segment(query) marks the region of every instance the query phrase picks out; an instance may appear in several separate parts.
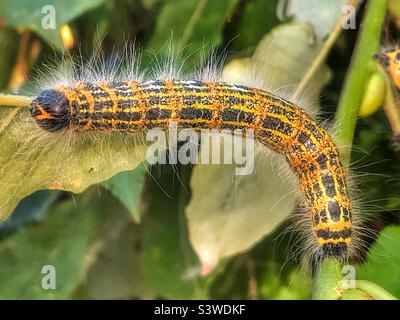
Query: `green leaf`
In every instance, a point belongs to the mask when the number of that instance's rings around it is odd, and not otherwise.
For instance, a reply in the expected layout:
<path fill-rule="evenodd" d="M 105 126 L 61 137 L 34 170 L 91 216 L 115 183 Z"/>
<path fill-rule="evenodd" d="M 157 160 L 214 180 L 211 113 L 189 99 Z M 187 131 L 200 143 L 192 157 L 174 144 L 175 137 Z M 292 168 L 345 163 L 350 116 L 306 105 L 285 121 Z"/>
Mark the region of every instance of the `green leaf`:
<path fill-rule="evenodd" d="M 41 224 L 30 225 L 26 226 L 17 233 L 0 242 L 0 299 L 53 299 L 80 298 L 102 299 L 109 298 L 149 298 L 154 297 L 152 291 L 143 279 L 139 264 L 139 257 L 137 252 L 139 239 L 138 228 L 133 223 L 126 209 L 113 197 L 108 197 L 104 194 L 99 195 L 97 188 L 93 188 L 83 195 L 76 196 L 74 200 L 65 201 L 56 206 Z M 55 266 L 56 274 L 56 290 L 44 290 L 41 285 L 44 275 L 41 268 L 45 265 Z"/>
<path fill-rule="evenodd" d="M 9 219 L 0 223 L 0 239 L 18 230 L 22 226 L 27 223 L 41 221 L 48 209 L 54 202 L 59 194 L 60 193 L 50 190 L 43 190 L 36 192 L 22 200 L 16 208 L 11 215 Z"/>
<path fill-rule="evenodd" d="M 103 186 L 107 189 L 126 206 L 135 222 L 140 223 L 140 212 L 138 208 L 143 187 L 145 176 L 148 169 L 145 163 L 141 164 L 134 170 L 130 171 L 122 172 L 116 175 L 109 180 L 103 183 Z"/>
<path fill-rule="evenodd" d="M 83 1 L 79 0 L 37 0 L 33 1 L 27 0 L 1 0 L 0 5 L 2 8 L 1 16 L 5 19 L 6 24 L 21 28 L 28 28 L 36 32 L 52 45 L 58 49 L 62 49 L 63 45 L 60 34 L 60 29 L 62 25 L 75 19 L 84 13 L 101 5 L 106 0 L 87 0 Z M 46 16 L 51 11 L 48 11 L 49 6 L 53 6 L 55 10 L 55 29 L 46 29 Z"/>
<path fill-rule="evenodd" d="M 304 23 L 290 23 L 280 25 L 275 28 L 262 39 L 258 45 L 252 59 L 251 63 L 255 64 L 261 70 L 265 80 L 272 88 L 277 90 L 277 94 L 279 94 L 287 96 L 291 94 L 310 68 L 322 47 L 322 43 L 313 39 L 312 30 L 308 24 Z M 319 96 L 322 89 L 329 81 L 331 77 L 331 73 L 328 67 L 324 64 L 316 73 L 311 82 L 307 84 L 307 93 L 303 93 L 297 100 L 303 108 L 310 111 L 314 102 Z"/>
<path fill-rule="evenodd" d="M 202 53 L 206 55 L 212 48 L 212 46 L 218 46 L 222 40 L 222 34 L 224 23 L 229 19 L 238 0 L 221 0 L 217 1 L 207 0 L 170 0 L 164 2 L 157 19 L 153 33 L 146 46 L 148 48 L 152 50 L 157 50 L 162 48 L 171 37 L 184 49 L 189 44 L 188 52 L 192 53 L 203 48 Z M 189 56 L 187 62 L 198 63 L 199 52 Z M 207 45 L 206 49 L 203 45 Z"/>
<path fill-rule="evenodd" d="M 284 221 L 273 233 L 269 235 L 248 252 L 237 255 L 229 259 L 223 261 L 225 266 L 224 270 L 213 283 L 210 289 L 210 294 L 212 299 L 262 299 L 266 300 L 277 299 L 309 299 L 311 296 L 312 284 L 311 273 L 300 266 L 296 258 L 298 247 L 292 243 L 298 234 L 292 230 L 288 233 L 288 228 L 292 222 Z"/>
<path fill-rule="evenodd" d="M 76 193 L 81 192 L 91 185 L 108 179 L 120 171 L 131 170 L 143 161 L 146 149 L 145 145 L 138 144 L 137 136 L 130 134 L 114 134 L 100 133 L 95 136 L 91 133 L 74 132 L 74 137 L 45 132 L 34 123 L 28 110 L 24 108 L 19 109 L 2 107 L 0 111 L 0 191 L 0 220 L 5 219 L 21 199 L 35 191 L 42 189 L 54 189 L 71 191 Z"/>
<path fill-rule="evenodd" d="M 235 51 L 234 52 L 252 49 L 256 46 L 263 36 L 279 23 L 276 13 L 276 8 L 278 0 L 271 0 L 267 1 L 263 0 L 254 0 L 250 1 L 246 1 L 239 5 L 235 13 L 237 21 L 229 22 L 233 24 L 228 30 L 226 40 L 232 42 L 228 49 Z"/>
<path fill-rule="evenodd" d="M 275 229 L 277 225 L 287 218 L 294 208 L 295 200 L 293 191 L 298 187 L 292 183 L 284 182 L 280 179 L 281 172 L 279 163 L 285 161 L 280 157 L 269 158 L 263 151 L 255 155 L 256 170 L 253 174 L 245 176 L 235 176 L 235 165 L 201 165 L 194 168 L 191 184 L 193 194 L 187 212 L 191 242 L 202 264 L 203 274 L 211 271 L 218 263 L 220 259 L 247 250 Z M 250 58 L 231 61 L 225 68 L 223 74 L 224 80 L 236 83 L 243 83 L 244 74 L 255 69 L 259 77 L 272 84 L 272 88 L 295 88 L 311 65 L 315 56 L 320 48 L 319 42 L 311 46 L 309 39 L 309 28 L 304 24 L 287 24 L 275 28 L 261 40 L 255 51 L 254 55 Z M 328 67 L 323 66 L 314 79 L 313 91 L 309 98 L 313 100 L 330 78 Z M 294 177 L 290 176 L 288 180 L 292 181 Z M 308 109 L 312 109 L 309 105 L 305 105 Z"/>
<path fill-rule="evenodd" d="M 9 80 L 14 66 L 17 54 L 18 44 L 18 33 L 10 28 L 2 26 L 0 26 L 0 53 L 1 51 L 0 60 L 0 88 L 5 88 Z"/>
<path fill-rule="evenodd" d="M 107 211 L 100 228 L 96 229 L 96 234 L 89 249 L 85 259 L 86 262 L 81 277 L 80 283 L 71 296 L 75 299 L 131 299 L 135 298 L 146 299 L 151 299 L 155 297 L 154 293 L 145 280 L 140 265 L 140 258 L 139 254 L 140 242 L 140 231 L 137 225 L 135 225 L 127 212 L 113 199 L 107 198 L 106 205 Z"/>
<path fill-rule="evenodd" d="M 152 179 L 147 182 L 144 192 L 143 207 L 143 218 L 141 223 L 142 239 L 142 249 L 141 260 L 144 277 L 154 290 L 163 297 L 171 299 L 199 299 L 207 297 L 205 283 L 200 277 L 200 267 L 195 255 L 187 239 L 186 223 L 182 208 L 183 202 L 182 198 L 186 193 L 187 187 L 182 186 L 182 177 L 177 177 L 175 172 L 171 166 L 163 166 L 162 179 L 158 178 L 157 168 L 153 168 Z"/>
<path fill-rule="evenodd" d="M 202 273 L 207 274 L 214 269 L 221 259 L 249 249 L 263 237 L 273 231 L 293 210 L 295 203 L 295 196 L 290 187 L 279 178 L 276 167 L 277 158 L 274 162 L 262 159 L 265 154 L 256 155 L 257 172 L 246 176 L 235 176 L 235 165 L 197 165 L 194 170 L 191 181 L 191 186 L 193 194 L 190 203 L 187 208 L 187 213 L 190 235 L 190 240 L 202 264 Z M 263 197 L 262 194 L 269 194 Z"/>
<path fill-rule="evenodd" d="M 263 299 L 282 300 L 306 300 L 310 299 L 311 294 L 310 293 L 312 286 L 312 281 L 310 276 L 303 270 L 298 269 L 294 270 L 286 276 L 286 279 L 281 279 L 280 275 L 280 271 L 282 267 L 279 265 L 275 264 L 270 266 L 267 266 L 266 273 L 275 278 L 278 283 L 276 290 L 270 290 L 272 289 L 270 285 L 271 278 L 265 277 L 262 282 L 261 291 Z"/>
<path fill-rule="evenodd" d="M 388 226 L 382 231 L 377 240 L 373 245 L 368 252 L 366 260 L 363 264 L 357 267 L 357 279 L 362 280 L 367 280 L 376 284 L 384 288 L 397 297 L 400 298 L 400 289 L 399 285 L 400 273 L 398 266 L 400 263 L 400 226 Z"/>
<path fill-rule="evenodd" d="M 315 112 L 316 102 L 322 89 L 329 81 L 331 77 L 331 73 L 329 69 L 325 64 L 317 71 L 312 79 L 306 86 L 306 92 L 301 92 L 297 98 L 292 98 L 296 88 L 311 67 L 315 59 L 322 47 L 322 43 L 314 39 L 310 25 L 303 23 L 290 23 L 279 25 L 263 37 L 257 46 L 254 53 L 250 58 L 236 59 L 227 64 L 224 69 L 223 76 L 226 81 L 246 84 L 248 79 L 243 80 L 245 74 L 250 72 L 250 76 L 254 75 L 263 83 L 255 83 L 259 86 L 263 86 L 277 94 L 295 102 L 309 112 Z"/>
<path fill-rule="evenodd" d="M 89 248 L 90 240 L 97 225 L 104 215 L 101 205 L 93 205 L 93 196 L 77 197 L 78 210 L 73 200 L 66 201 L 57 206 L 47 218 L 39 225 L 30 225 L 0 243 L 0 298 L 5 299 L 65 299 L 78 283 L 82 267 L 83 260 Z M 41 285 L 43 280 L 42 268 L 47 265 L 54 266 L 56 273 L 56 290 L 44 290 Z"/>

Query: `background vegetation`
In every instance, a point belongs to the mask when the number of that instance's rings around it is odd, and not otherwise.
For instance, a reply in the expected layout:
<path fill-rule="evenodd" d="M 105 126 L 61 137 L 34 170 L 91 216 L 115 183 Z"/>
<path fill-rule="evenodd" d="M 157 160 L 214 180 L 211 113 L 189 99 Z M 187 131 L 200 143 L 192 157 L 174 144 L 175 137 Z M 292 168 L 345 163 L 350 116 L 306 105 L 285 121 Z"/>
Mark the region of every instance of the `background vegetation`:
<path fill-rule="evenodd" d="M 2 107 L 0 113 L 0 216 L 5 219 L 0 225 L 0 298 L 56 299 L 153 298 L 186 299 L 202 298 L 221 299 L 310 299 L 312 294 L 311 273 L 302 267 L 297 253 L 301 247 L 297 231 L 286 231 L 297 202 L 288 192 L 293 186 L 279 177 L 275 157 L 262 155 L 255 175 L 233 179 L 234 166 L 147 166 L 138 155 L 141 149 L 132 142 L 110 144 L 105 151 L 99 146 L 82 146 L 70 155 L 63 155 L 59 149 L 26 151 L 32 146 L 23 119 L 30 116 L 26 110 Z M 102 47 L 107 54 L 114 48 L 123 46 L 126 39 L 134 39 L 147 52 L 161 53 L 172 33 L 187 54 L 186 63 L 189 67 L 199 66 L 200 56 L 210 54 L 212 46 L 228 54 L 224 74 L 231 81 L 239 80 L 242 71 L 251 65 L 266 65 L 264 77 L 278 88 L 306 89 L 307 97 L 320 112 L 322 120 L 333 121 L 338 104 L 337 124 L 354 123 L 345 98 L 340 98 L 346 74 L 358 66 L 350 63 L 356 39 L 360 37 L 360 22 L 367 8 L 363 2 L 358 6 L 355 29 L 343 30 L 337 27 L 344 1 L 334 0 L 217 0 L 85 0 L 0 0 L 0 87 L 3 92 L 30 92 L 31 80 L 40 76 L 39 70 L 54 57 L 54 50 L 90 56 L 96 35 L 103 39 Z M 368 249 L 362 253 L 361 260 L 352 262 L 358 279 L 372 281 L 400 299 L 400 225 L 399 155 L 392 146 L 392 130 L 383 109 L 357 121 L 351 157 L 359 187 L 370 218 L 367 228 L 376 231 L 376 236 L 367 239 Z M 359 82 L 359 101 L 369 76 L 375 66 L 366 50 L 374 51 L 379 42 L 376 35 L 369 38 L 358 64 L 367 68 L 353 77 Z M 390 1 L 383 29 L 383 41 L 394 40 L 399 34 L 400 8 L 398 1 Z M 55 266 L 57 273 L 57 289 L 42 290 L 42 267 L 49 264 Z M 44 30 L 41 26 L 43 5 L 55 5 L 57 21 L 55 30 Z M 151 54 L 143 56 L 143 66 L 152 66 Z M 326 50 L 327 57 L 313 72 L 313 67 Z M 356 115 L 360 103 L 350 101 Z M 379 20 L 378 8 L 370 16 Z M 353 86 L 348 95 L 358 96 Z"/>

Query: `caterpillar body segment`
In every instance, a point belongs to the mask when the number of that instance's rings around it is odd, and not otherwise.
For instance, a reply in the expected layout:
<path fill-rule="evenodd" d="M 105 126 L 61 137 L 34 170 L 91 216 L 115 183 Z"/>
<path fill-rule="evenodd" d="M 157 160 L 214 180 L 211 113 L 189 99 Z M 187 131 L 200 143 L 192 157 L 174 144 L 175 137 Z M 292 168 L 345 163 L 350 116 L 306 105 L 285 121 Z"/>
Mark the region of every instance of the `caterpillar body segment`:
<path fill-rule="evenodd" d="M 30 110 L 38 125 L 44 129 L 52 132 L 70 129 L 78 131 L 97 130 L 135 132 L 145 131 L 154 128 L 167 128 L 171 122 L 176 123 L 178 128 L 211 129 L 252 129 L 257 140 L 264 145 L 285 156 L 292 169 L 298 177 L 304 200 L 309 211 L 313 235 L 317 250 L 317 257 L 333 256 L 342 259 L 346 259 L 349 246 L 352 240 L 352 209 L 347 188 L 344 169 L 340 163 L 338 149 L 329 134 L 307 115 L 303 109 L 277 96 L 262 90 L 221 82 L 164 80 L 142 82 L 130 81 L 118 82 L 78 83 L 72 86 L 60 86 L 53 89 L 43 91 L 33 100 Z"/>

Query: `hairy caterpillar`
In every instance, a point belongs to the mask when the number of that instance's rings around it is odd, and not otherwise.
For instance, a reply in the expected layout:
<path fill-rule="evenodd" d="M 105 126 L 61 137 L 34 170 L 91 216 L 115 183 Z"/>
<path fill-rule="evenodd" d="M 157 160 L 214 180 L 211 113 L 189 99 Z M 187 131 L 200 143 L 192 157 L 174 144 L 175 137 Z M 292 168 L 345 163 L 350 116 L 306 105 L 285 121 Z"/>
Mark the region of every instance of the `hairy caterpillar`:
<path fill-rule="evenodd" d="M 30 110 L 38 125 L 46 131 L 54 132 L 70 130 L 77 131 L 88 131 L 92 130 L 138 132 L 157 127 L 166 129 L 171 122 L 176 122 L 179 129 L 185 128 L 252 129 L 257 140 L 273 150 L 285 156 L 292 169 L 298 177 L 303 196 L 309 210 L 309 218 L 312 224 L 313 240 L 317 248 L 317 258 L 332 256 L 343 260 L 347 258 L 348 248 L 352 241 L 352 208 L 347 188 L 344 169 L 340 162 L 338 150 L 330 135 L 322 128 L 300 107 L 280 97 L 263 90 L 244 86 L 209 80 L 177 80 L 172 77 L 166 80 L 141 81 L 126 79 L 119 81 L 80 81 L 67 85 L 57 85 L 38 94 L 31 104 Z"/>
<path fill-rule="evenodd" d="M 396 47 L 392 47 L 384 49 L 379 53 L 374 55 L 374 59 L 379 62 L 383 71 L 381 72 L 386 72 L 388 80 L 386 82 L 386 94 L 383 96 L 385 100 L 384 104 L 384 108 L 390 124 L 392 128 L 393 136 L 393 147 L 396 151 L 399 149 L 400 133 L 400 126 L 398 104 L 399 104 L 398 97 L 396 90 L 400 89 L 400 50 Z M 393 92 L 392 88 L 395 89 Z"/>
<path fill-rule="evenodd" d="M 382 51 L 382 52 L 375 55 L 374 58 L 381 63 L 392 80 L 392 81 L 396 87 L 400 89 L 400 49 L 392 48 L 390 49 L 386 49 Z"/>

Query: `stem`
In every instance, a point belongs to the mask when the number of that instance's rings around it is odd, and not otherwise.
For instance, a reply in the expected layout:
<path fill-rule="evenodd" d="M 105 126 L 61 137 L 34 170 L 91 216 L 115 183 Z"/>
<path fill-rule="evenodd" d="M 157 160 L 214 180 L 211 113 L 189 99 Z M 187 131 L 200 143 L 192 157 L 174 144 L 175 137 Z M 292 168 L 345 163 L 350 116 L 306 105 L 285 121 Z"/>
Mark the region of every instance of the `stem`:
<path fill-rule="evenodd" d="M 353 55 L 351 67 L 346 79 L 339 102 L 336 114 L 335 123 L 338 130 L 336 135 L 339 141 L 346 147 L 342 155 L 342 160 L 344 164 L 348 164 L 350 159 L 350 152 L 356 124 L 357 116 L 364 92 L 365 85 L 369 74 L 374 69 L 374 64 L 372 60 L 372 56 L 379 51 L 380 43 L 381 29 L 384 21 L 387 5 L 387 0 L 369 0 L 361 29 L 357 42 L 355 51 Z"/>
<path fill-rule="evenodd" d="M 0 106 L 4 106 L 21 107 L 29 107 L 32 101 L 31 97 L 17 95 L 9 94 L 4 94 L 0 93 Z"/>
<path fill-rule="evenodd" d="M 341 296 L 337 289 L 338 282 L 342 280 L 342 273 L 341 271 L 342 267 L 341 263 L 337 260 L 332 258 L 327 258 L 321 262 L 318 267 L 314 283 L 313 298 L 315 300 L 336 300 Z"/>
<path fill-rule="evenodd" d="M 207 4 L 208 0 L 200 0 L 197 4 L 197 5 L 192 15 L 189 20 L 181 39 L 181 44 L 182 48 L 186 46 L 190 37 L 191 36 L 195 26 L 201 18 L 203 12 Z"/>

